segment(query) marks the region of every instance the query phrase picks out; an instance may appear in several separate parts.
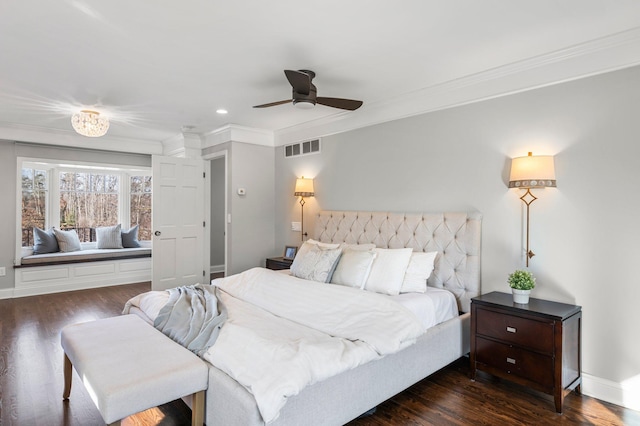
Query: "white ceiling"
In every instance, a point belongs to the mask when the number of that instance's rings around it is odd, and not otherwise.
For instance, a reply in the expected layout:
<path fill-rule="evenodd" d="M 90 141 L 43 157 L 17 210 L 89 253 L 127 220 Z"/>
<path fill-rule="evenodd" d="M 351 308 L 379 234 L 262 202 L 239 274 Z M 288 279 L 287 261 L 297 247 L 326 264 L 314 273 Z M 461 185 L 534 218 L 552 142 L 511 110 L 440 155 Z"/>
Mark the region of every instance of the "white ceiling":
<path fill-rule="evenodd" d="M 72 0 L 2 0 L 0 10 L 0 138 L 40 142 L 95 143 L 72 133 L 70 114 L 84 108 L 97 109 L 112 120 L 107 139 L 154 144 L 179 136 L 185 129 L 204 136 L 229 124 L 242 128 L 263 129 L 278 143 L 337 132 L 612 70 L 640 64 L 640 2 L 636 0 L 406 0 L 402 1 L 340 0 L 307 1 L 301 0 L 184 0 L 118 0 L 102 1 Z M 364 106 L 353 113 L 317 105 L 313 110 L 297 110 L 290 104 L 255 110 L 254 105 L 291 98 L 291 88 L 284 75 L 283 69 L 314 69 L 319 96 L 352 98 L 364 101 Z M 228 115 L 217 115 L 218 107 L 228 109 Z"/>

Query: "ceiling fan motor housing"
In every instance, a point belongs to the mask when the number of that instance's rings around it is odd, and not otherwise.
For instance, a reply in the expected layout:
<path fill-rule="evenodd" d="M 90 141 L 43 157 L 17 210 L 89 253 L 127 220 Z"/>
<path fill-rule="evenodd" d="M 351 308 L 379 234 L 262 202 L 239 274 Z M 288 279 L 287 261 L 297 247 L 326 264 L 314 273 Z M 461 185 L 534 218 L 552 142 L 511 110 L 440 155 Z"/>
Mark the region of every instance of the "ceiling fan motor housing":
<path fill-rule="evenodd" d="M 314 84 L 310 84 L 309 89 L 309 94 L 298 93 L 294 88 L 292 91 L 293 104 L 297 107 L 303 109 L 310 109 L 314 107 L 316 103 L 317 90 Z"/>

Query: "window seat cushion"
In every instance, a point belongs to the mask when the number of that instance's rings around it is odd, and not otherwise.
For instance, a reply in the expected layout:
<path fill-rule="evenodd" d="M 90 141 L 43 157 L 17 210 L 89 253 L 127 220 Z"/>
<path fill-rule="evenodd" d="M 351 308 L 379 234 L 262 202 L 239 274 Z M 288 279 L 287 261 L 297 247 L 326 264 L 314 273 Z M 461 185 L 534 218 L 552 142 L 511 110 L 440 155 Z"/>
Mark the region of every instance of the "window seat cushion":
<path fill-rule="evenodd" d="M 89 262 L 144 257 L 151 257 L 152 253 L 151 247 L 128 248 L 118 249 L 99 249 L 87 247 L 80 251 L 68 252 L 59 252 L 33 255 L 33 254 L 22 257 L 20 265 L 15 267 L 24 267 L 73 263 Z"/>

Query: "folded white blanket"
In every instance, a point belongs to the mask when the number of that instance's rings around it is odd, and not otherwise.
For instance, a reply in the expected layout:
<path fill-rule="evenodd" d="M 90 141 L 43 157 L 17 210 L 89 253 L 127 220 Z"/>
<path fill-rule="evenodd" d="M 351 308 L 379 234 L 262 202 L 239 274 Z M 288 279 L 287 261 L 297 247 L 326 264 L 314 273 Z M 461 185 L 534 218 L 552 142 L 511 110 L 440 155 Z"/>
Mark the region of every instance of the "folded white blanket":
<path fill-rule="evenodd" d="M 385 355 L 395 352 L 413 343 L 424 330 L 415 315 L 399 304 L 380 295 L 342 286 L 311 282 L 260 268 L 255 268 L 213 283 L 221 289 L 220 298 L 228 313 L 228 319 L 221 331 L 216 344 L 202 357 L 228 374 L 253 393 L 264 421 L 268 423 L 276 419 L 287 398 L 300 392 L 304 387 Z"/>

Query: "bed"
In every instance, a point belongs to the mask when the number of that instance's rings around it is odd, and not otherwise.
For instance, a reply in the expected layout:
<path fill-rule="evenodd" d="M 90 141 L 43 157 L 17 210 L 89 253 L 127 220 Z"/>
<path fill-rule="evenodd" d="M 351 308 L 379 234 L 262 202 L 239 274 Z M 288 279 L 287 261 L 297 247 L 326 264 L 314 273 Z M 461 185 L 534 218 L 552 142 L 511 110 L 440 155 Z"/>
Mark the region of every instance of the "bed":
<path fill-rule="evenodd" d="M 316 217 L 314 237 L 316 247 L 322 246 L 322 255 L 339 245 L 344 260 L 349 246 L 353 251 L 370 250 L 372 245 L 376 246 L 374 259 L 381 259 L 389 253 L 409 252 L 414 253 L 436 253 L 423 295 L 439 300 L 447 294 L 453 301 L 453 314 L 425 325 L 428 329 L 417 332 L 413 323 L 390 321 L 388 334 L 397 341 L 380 343 L 390 350 L 374 348 L 377 353 L 353 367 L 342 368 L 339 373 L 310 383 L 289 395 L 277 395 L 281 402 L 274 415 L 266 410 L 256 385 L 250 393 L 243 376 L 230 373 L 224 364 L 218 369 L 213 364 L 220 365 L 220 354 L 209 363 L 209 386 L 206 396 L 206 424 L 211 425 L 341 425 L 353 419 L 469 352 L 469 322 L 470 298 L 480 294 L 480 250 L 481 216 L 478 212 L 411 214 L 398 213 L 320 211 Z M 227 292 L 241 291 L 254 298 L 247 303 L 261 304 L 268 293 L 287 294 L 304 269 L 295 263 L 304 250 L 302 246 L 292 267 L 297 277 L 289 277 L 286 273 L 255 269 L 242 273 L 249 276 L 267 277 L 280 287 L 274 289 L 262 289 L 260 284 L 245 288 L 237 276 L 227 277 L 216 285 Z M 341 295 L 362 294 L 362 312 L 348 313 L 358 318 L 366 310 L 369 303 L 382 303 L 381 307 L 372 304 L 372 312 L 385 312 L 392 307 L 385 299 L 405 299 L 398 310 L 410 310 L 413 296 L 407 293 L 369 296 L 369 292 L 346 285 L 329 286 L 316 283 L 308 287 L 310 293 L 330 286 Z M 145 304 L 138 301 L 128 306 L 128 312 L 136 314 L 151 323 L 159 307 L 151 302 Z M 375 261 L 367 273 L 389 280 L 386 270 L 376 270 Z M 311 308 L 297 309 L 295 304 L 291 309 L 303 316 L 293 321 L 303 323 Z M 232 316 L 242 309 L 229 303 L 229 325 Z M 346 276 L 339 266 L 329 273 L 334 276 Z M 367 279 L 367 289 L 372 290 L 376 281 Z M 358 339 L 346 338 L 347 344 L 360 343 Z M 289 303 L 278 303 L 276 309 L 285 309 Z M 331 304 L 316 309 L 332 311 Z M 220 339 L 212 348 L 223 347 Z M 420 315 L 409 315 L 413 322 Z M 367 341 L 366 348 L 377 345 Z M 409 271 L 408 262 L 402 271 Z"/>

